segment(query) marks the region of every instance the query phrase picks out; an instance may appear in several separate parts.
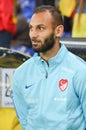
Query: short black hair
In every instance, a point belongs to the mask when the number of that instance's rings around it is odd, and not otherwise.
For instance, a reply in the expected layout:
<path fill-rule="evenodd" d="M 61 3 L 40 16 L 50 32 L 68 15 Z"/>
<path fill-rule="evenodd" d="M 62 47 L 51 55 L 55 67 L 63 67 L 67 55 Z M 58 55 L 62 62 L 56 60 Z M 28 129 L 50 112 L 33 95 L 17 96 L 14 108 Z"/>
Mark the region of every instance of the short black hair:
<path fill-rule="evenodd" d="M 54 26 L 63 25 L 63 20 L 62 16 L 60 12 L 56 7 L 49 5 L 40 5 L 42 6 L 38 6 L 34 11 L 34 13 L 38 13 L 42 12 L 49 11 L 51 15 L 53 18 L 54 22 Z"/>

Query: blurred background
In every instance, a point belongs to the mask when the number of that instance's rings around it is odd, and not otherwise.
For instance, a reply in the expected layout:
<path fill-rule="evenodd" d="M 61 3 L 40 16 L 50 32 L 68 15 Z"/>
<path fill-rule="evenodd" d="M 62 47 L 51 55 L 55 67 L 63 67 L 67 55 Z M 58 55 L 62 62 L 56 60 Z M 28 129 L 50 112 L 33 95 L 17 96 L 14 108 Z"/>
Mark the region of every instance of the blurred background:
<path fill-rule="evenodd" d="M 32 49 L 31 48 L 31 44 L 30 39 L 28 33 L 29 33 L 29 29 L 28 27 L 29 21 L 36 7 L 43 4 L 46 5 L 52 5 L 56 7 L 61 13 L 63 17 L 64 25 L 64 32 L 61 38 L 68 40 L 67 38 L 70 38 L 70 41 L 76 39 L 84 40 L 86 43 L 86 0 L 48 0 L 7 0 L 9 1 L 4 0 L 0 0 L 0 45 L 1 47 L 5 47 L 21 51 L 27 53 L 29 53 L 32 57 L 34 53 Z"/>

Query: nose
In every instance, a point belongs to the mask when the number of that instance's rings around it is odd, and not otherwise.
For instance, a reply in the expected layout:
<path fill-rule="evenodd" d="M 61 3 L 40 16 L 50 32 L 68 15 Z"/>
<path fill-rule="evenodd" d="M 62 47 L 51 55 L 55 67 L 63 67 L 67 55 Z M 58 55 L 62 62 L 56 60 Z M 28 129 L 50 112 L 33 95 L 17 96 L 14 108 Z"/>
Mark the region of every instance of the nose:
<path fill-rule="evenodd" d="M 29 32 L 30 37 L 33 38 L 34 37 L 38 37 L 38 33 L 36 29 L 31 29 Z"/>

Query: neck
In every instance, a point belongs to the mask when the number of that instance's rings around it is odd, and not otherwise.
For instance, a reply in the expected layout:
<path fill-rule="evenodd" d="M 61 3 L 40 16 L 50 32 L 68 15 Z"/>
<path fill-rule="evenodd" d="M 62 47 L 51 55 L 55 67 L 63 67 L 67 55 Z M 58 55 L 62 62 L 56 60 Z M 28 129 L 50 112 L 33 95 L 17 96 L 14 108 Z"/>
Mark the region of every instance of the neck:
<path fill-rule="evenodd" d="M 43 59 L 44 59 L 47 63 L 49 59 L 55 56 L 58 52 L 60 48 L 60 47 L 59 43 L 58 43 L 53 46 L 54 47 L 49 50 L 45 52 L 41 52 L 40 55 L 42 58 Z"/>

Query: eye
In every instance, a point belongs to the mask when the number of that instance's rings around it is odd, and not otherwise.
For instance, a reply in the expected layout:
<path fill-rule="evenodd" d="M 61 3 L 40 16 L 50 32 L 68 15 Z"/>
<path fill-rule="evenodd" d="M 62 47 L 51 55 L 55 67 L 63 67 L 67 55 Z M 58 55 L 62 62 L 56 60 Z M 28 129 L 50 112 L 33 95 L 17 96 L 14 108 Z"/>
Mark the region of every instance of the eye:
<path fill-rule="evenodd" d="M 45 29 L 45 27 L 43 26 L 38 26 L 38 28 L 40 31 L 44 31 Z"/>

